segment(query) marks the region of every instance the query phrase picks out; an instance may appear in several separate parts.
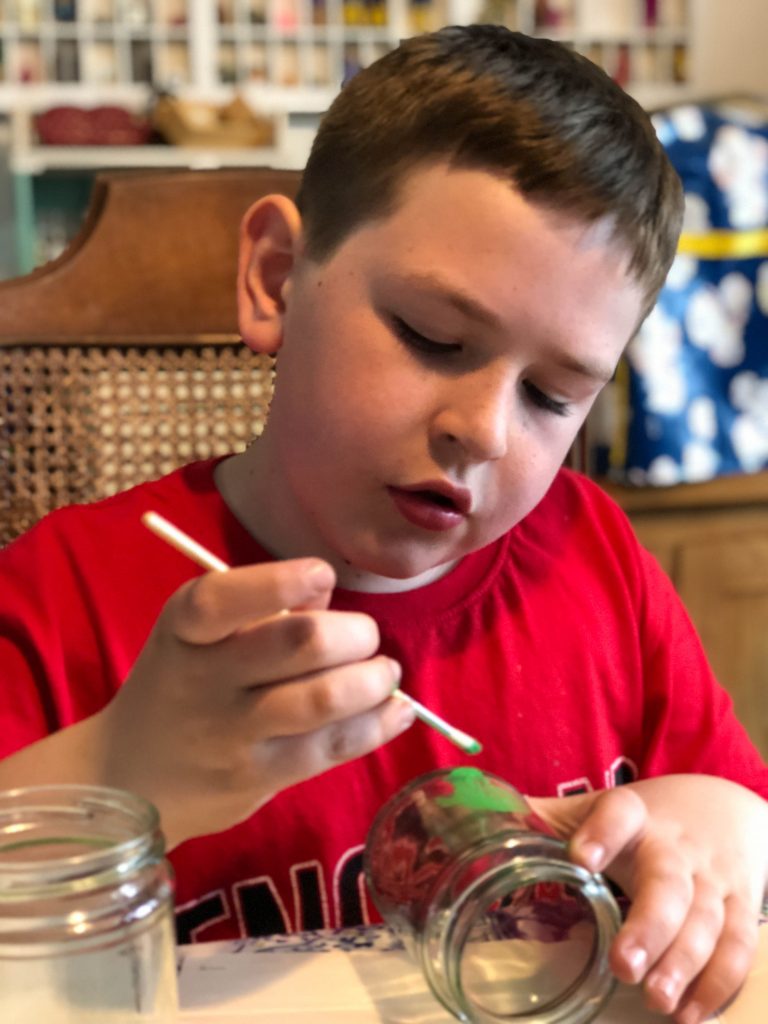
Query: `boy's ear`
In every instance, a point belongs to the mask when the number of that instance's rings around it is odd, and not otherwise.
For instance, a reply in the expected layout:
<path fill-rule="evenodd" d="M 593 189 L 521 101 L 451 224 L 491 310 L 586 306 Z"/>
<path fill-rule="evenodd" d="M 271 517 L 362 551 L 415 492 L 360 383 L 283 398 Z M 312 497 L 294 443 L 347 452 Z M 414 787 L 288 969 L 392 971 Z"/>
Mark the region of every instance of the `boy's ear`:
<path fill-rule="evenodd" d="M 284 195 L 275 194 L 266 196 L 252 205 L 241 222 L 240 233 L 237 289 L 239 329 L 244 342 L 254 351 L 271 354 L 278 350 L 282 342 L 284 305 L 283 290 L 294 266 L 301 244 L 301 218 L 295 204 Z"/>

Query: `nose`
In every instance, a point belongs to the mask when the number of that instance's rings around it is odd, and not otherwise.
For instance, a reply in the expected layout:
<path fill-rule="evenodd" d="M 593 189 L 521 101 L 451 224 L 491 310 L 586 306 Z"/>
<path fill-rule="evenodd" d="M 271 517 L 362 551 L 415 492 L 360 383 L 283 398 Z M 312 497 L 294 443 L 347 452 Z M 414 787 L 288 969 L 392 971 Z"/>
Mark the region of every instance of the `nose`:
<path fill-rule="evenodd" d="M 514 385 L 509 374 L 490 367 L 468 375 L 460 375 L 447 382 L 431 422 L 431 441 L 438 445 L 460 446 L 468 459 L 473 462 L 497 461 L 507 453 L 515 408 Z"/>

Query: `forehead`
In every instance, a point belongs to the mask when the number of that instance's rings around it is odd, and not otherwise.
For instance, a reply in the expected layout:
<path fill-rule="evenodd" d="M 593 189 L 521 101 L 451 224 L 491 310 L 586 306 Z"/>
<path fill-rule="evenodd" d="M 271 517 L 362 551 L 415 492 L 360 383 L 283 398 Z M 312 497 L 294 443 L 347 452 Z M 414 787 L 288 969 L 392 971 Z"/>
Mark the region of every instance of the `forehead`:
<path fill-rule="evenodd" d="M 372 230 L 384 232 L 402 240 L 409 247 L 428 238 L 430 233 L 439 232 L 441 236 L 449 235 L 452 225 L 458 233 L 472 227 L 472 240 L 482 243 L 480 236 L 485 234 L 488 245 L 498 244 L 505 234 L 508 249 L 516 237 L 525 237 L 531 232 L 540 236 L 560 235 L 580 253 L 597 248 L 610 249 L 626 270 L 629 266 L 629 252 L 616 237 L 613 218 L 608 216 L 589 222 L 547 203 L 529 200 L 500 174 L 478 169 L 455 168 L 446 162 L 419 164 L 403 175 L 385 212 L 362 223 L 348 235 L 348 240 Z"/>
<path fill-rule="evenodd" d="M 519 326 L 546 326 L 557 334 L 589 325 L 596 316 L 621 332 L 624 345 L 636 327 L 643 301 L 642 290 L 629 271 L 629 253 L 615 240 L 612 222 L 606 218 L 590 224 L 525 199 L 511 184 L 486 171 L 457 169 L 441 164 L 414 169 L 403 181 L 393 208 L 380 218 L 363 224 L 346 239 L 337 254 L 349 273 L 398 280 L 435 278 L 447 289 L 477 300 L 503 320 L 512 315 Z"/>

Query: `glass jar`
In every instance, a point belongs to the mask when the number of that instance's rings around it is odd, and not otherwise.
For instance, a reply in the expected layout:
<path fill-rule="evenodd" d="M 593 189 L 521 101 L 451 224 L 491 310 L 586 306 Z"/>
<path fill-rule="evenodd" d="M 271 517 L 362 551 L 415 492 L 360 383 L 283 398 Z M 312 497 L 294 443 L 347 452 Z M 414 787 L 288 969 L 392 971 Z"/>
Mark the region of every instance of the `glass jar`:
<path fill-rule="evenodd" d="M 164 858 L 164 845 L 156 809 L 138 796 L 108 788 L 68 785 L 25 788 L 0 793 L 0 998 L 3 1024 L 165 1024 L 176 1019 L 177 1005 L 171 869 Z"/>
<path fill-rule="evenodd" d="M 622 921 L 617 905 L 603 879 L 568 861 L 566 848 L 509 783 L 477 769 L 464 767 L 428 773 L 413 780 L 380 810 L 369 832 L 364 855 L 366 880 L 377 908 L 421 968 L 434 995 L 458 1020 L 480 1024 L 511 1022 L 530 1024 L 582 1024 L 594 1018 L 613 990 L 614 980 L 607 963 L 607 950 Z"/>

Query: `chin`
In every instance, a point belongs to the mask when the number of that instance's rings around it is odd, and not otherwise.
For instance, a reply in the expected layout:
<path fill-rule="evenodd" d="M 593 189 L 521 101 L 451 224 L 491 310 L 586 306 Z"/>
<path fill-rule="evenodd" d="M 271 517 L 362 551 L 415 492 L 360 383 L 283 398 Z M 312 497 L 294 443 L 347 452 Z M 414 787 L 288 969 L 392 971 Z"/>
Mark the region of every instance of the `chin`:
<path fill-rule="evenodd" d="M 407 586 L 396 586 L 412 580 L 415 585 L 421 585 L 420 578 L 426 576 L 425 582 L 438 578 L 450 570 L 463 553 L 452 553 L 443 557 L 435 556 L 429 557 L 423 551 L 419 557 L 405 552 L 399 553 L 391 551 L 384 552 L 351 552 L 343 553 L 343 561 L 339 576 L 368 577 L 373 585 L 377 579 L 383 582 L 388 580 L 393 582 L 393 589 L 408 589 Z M 388 589 L 384 586 L 380 589 Z"/>

